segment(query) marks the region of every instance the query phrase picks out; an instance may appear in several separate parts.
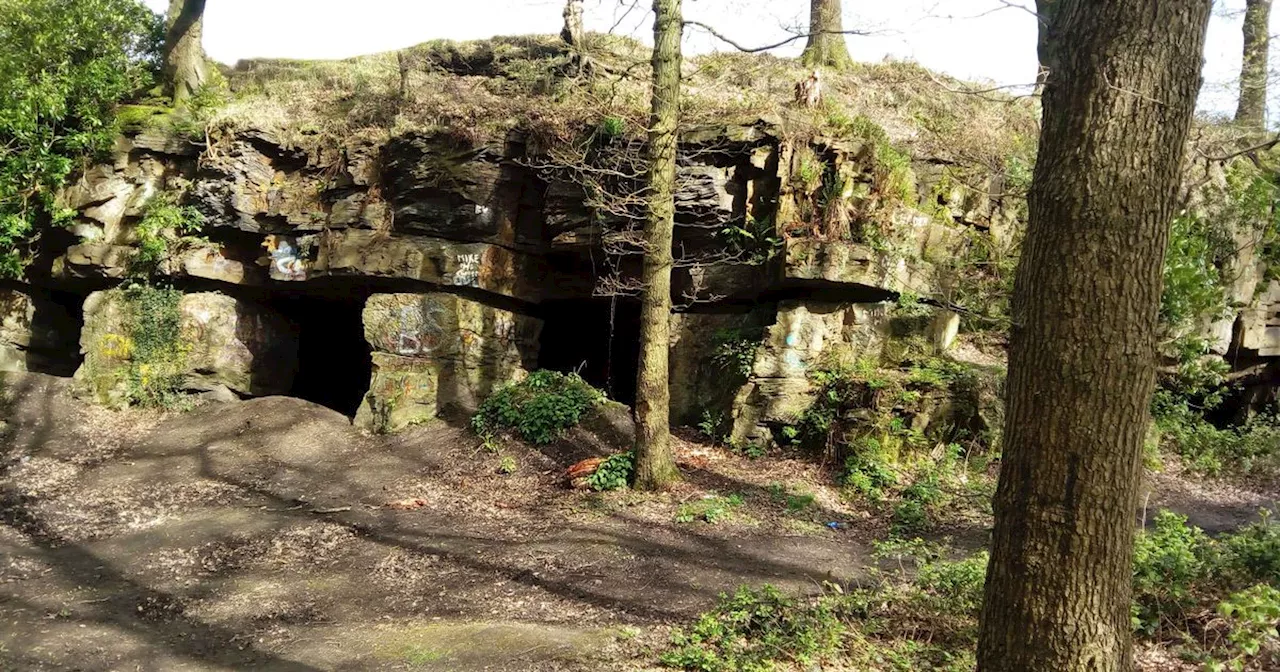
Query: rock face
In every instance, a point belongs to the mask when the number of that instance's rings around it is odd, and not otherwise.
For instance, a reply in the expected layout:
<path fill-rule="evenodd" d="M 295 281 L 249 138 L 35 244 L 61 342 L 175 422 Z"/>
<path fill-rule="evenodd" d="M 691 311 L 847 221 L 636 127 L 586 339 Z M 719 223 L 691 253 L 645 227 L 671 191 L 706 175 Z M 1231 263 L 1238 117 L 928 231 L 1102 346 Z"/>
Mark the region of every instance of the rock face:
<path fill-rule="evenodd" d="M 1240 313 L 1240 345 L 1245 350 L 1251 351 L 1262 357 L 1280 357 L 1280 281 L 1269 282 L 1249 307 Z"/>
<path fill-rule="evenodd" d="M 738 442 L 772 442 L 771 426 L 795 423 L 812 402 L 814 388 L 809 379 L 810 370 L 818 367 L 824 354 L 842 346 L 850 352 L 877 355 L 889 335 L 890 313 L 886 304 L 843 304 L 784 302 L 778 306 L 777 321 L 767 331 L 748 380 L 738 392 L 733 404 L 731 440 Z"/>
<path fill-rule="evenodd" d="M 80 340 L 84 361 L 75 376 L 89 394 L 105 405 L 118 406 L 127 402 L 160 376 L 172 376 L 174 388 L 187 391 L 231 392 L 248 397 L 288 393 L 297 369 L 297 338 L 289 322 L 265 308 L 218 293 L 203 292 L 158 299 L 135 296 L 124 290 L 117 289 L 92 293 L 84 303 L 85 324 Z M 167 330 L 169 320 L 175 328 Z"/>
<path fill-rule="evenodd" d="M 183 328 L 191 330 L 193 345 L 181 368 L 186 387 L 223 387 L 243 396 L 288 391 L 295 344 L 288 325 L 260 306 L 276 297 L 337 292 L 365 302 L 361 326 L 372 353 L 372 376 L 355 422 L 370 430 L 391 431 L 435 417 L 449 408 L 470 409 L 495 388 L 538 366 L 540 320 L 548 306 L 634 292 L 641 246 L 626 221 L 635 179 L 619 168 L 606 183 L 584 184 L 582 167 L 556 165 L 548 150 L 523 131 L 478 141 L 438 132 L 380 132 L 339 139 L 250 128 L 222 134 L 209 146 L 152 129 L 122 137 L 112 162 L 89 169 L 60 195 L 63 204 L 77 211 L 77 243 L 54 251 L 53 276 L 64 280 L 125 278 L 139 241 L 136 226 L 157 194 L 165 193 L 204 214 L 203 240 L 176 246 L 157 271 L 178 284 L 215 283 L 226 295 L 194 294 L 182 299 Z M 776 121 L 693 129 L 683 134 L 678 181 L 671 354 L 672 418 L 680 424 L 713 423 L 737 442 L 768 441 L 774 428 L 794 420 L 813 400 L 812 373 L 828 356 L 877 356 L 892 341 L 912 337 L 940 352 L 952 345 L 960 325 L 957 314 L 928 307 L 907 319 L 893 310 L 899 295 L 950 297 L 956 271 L 975 236 L 994 249 L 1015 246 L 1018 213 L 999 174 L 952 179 L 953 161 L 920 157 L 906 169 L 884 165 L 876 141 L 851 137 L 794 139 Z M 1219 355 L 1234 347 L 1256 358 L 1280 357 L 1280 283 L 1255 292 L 1266 270 L 1244 257 L 1232 299 L 1247 308 L 1210 328 Z M 126 307 L 108 293 L 87 302 L 81 375 L 102 399 L 118 404 L 137 368 L 114 339 L 129 339 Z M 6 363 L 25 355 L 21 305 L 6 312 Z M 969 405 L 996 406 L 997 394 L 983 388 Z M 610 140 L 592 151 L 627 151 L 627 142 Z M 555 334 L 574 334 L 573 325 L 556 324 Z"/>
<path fill-rule="evenodd" d="M 393 431 L 434 418 L 449 408 L 471 411 L 498 386 L 517 381 L 536 365 L 541 321 L 446 293 L 402 294 L 373 294 L 364 308 L 365 338 L 373 350 L 373 372 L 370 387 L 356 417 L 356 423 L 367 429 L 383 432 Z"/>
<path fill-rule="evenodd" d="M 0 289 L 0 372 L 50 371 L 61 372 L 67 369 L 68 359 L 65 355 L 73 345 L 80 325 L 60 306 L 51 300 L 12 289 Z"/>

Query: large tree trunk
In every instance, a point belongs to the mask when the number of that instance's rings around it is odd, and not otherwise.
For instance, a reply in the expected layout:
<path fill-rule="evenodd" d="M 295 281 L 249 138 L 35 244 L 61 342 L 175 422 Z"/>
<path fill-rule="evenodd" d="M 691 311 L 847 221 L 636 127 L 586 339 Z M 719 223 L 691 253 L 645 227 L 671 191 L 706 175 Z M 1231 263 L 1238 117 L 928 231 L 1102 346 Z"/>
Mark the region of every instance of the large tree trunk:
<path fill-rule="evenodd" d="M 829 67 L 835 69 L 844 69 L 852 65 L 852 60 L 849 55 L 843 32 L 843 22 L 841 0 L 812 0 L 810 20 L 810 32 L 806 46 L 801 58 L 802 62 L 812 67 Z"/>
<path fill-rule="evenodd" d="M 1155 377 L 1157 312 L 1161 293 L 1163 259 L 1178 188 L 1185 144 L 1200 82 L 1201 53 L 1211 0 L 1056 0 L 1049 35 L 1052 58 L 1043 98 L 1042 136 L 1029 202 L 1029 225 L 1015 284 L 1003 463 L 995 503 L 996 518 L 977 658 L 983 672 L 1110 672 L 1132 670 L 1130 609 L 1132 549 L 1143 436 Z"/>
<path fill-rule="evenodd" d="M 1243 55 L 1238 106 L 1235 116 L 1236 122 L 1259 129 L 1265 127 L 1265 113 L 1267 90 L 1269 43 L 1269 18 L 1272 0 L 1247 0 L 1243 28 Z"/>
<path fill-rule="evenodd" d="M 163 60 L 166 89 L 174 101 L 175 106 L 181 106 L 206 83 L 208 75 L 208 64 L 202 45 L 202 29 L 205 0 L 171 0 L 166 20 L 167 28 L 164 47 Z"/>
<path fill-rule="evenodd" d="M 1036 82 L 1036 91 L 1037 95 L 1041 93 L 1054 59 L 1052 49 L 1057 42 L 1049 37 L 1053 20 L 1059 0 L 1036 0 L 1036 8 L 1038 31 L 1037 52 L 1040 65 Z"/>
<path fill-rule="evenodd" d="M 670 340 L 672 250 L 678 119 L 682 61 L 681 46 L 682 31 L 681 0 L 654 0 L 655 22 L 654 31 L 652 109 L 648 142 L 649 168 L 647 191 L 647 217 L 644 227 L 645 249 L 642 276 L 643 284 L 642 295 L 639 366 L 635 409 L 637 421 L 635 487 L 642 489 L 658 489 L 679 479 L 670 443 L 668 363 Z"/>

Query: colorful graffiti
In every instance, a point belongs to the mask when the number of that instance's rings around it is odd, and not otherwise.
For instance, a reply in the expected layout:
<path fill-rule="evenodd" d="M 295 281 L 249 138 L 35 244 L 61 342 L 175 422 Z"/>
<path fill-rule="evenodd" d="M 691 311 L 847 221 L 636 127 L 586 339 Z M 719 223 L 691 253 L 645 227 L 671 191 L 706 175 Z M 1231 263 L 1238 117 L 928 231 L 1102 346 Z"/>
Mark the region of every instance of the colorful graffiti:
<path fill-rule="evenodd" d="M 307 279 L 307 271 L 306 262 L 300 258 L 296 240 L 288 237 L 276 235 L 269 235 L 264 239 L 263 246 L 270 256 L 269 272 L 272 279 L 294 281 Z"/>

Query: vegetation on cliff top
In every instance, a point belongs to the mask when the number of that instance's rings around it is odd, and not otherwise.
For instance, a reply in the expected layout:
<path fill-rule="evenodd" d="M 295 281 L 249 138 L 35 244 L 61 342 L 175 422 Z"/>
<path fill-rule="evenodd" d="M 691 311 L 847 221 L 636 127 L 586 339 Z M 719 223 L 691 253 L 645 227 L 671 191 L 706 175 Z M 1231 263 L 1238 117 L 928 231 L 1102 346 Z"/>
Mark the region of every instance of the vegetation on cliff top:
<path fill-rule="evenodd" d="M 475 141 L 491 140 L 517 128 L 543 141 L 573 140 L 610 118 L 618 128 L 639 134 L 648 127 L 649 51 L 634 39 L 590 33 L 583 47 L 597 67 L 595 76 L 568 76 L 570 61 L 557 36 L 498 37 L 474 42 L 433 41 L 409 49 L 337 61 L 256 60 L 240 63 L 230 81 L 236 97 L 213 122 L 231 127 L 269 127 L 302 133 L 325 133 L 339 138 L 358 132 L 380 133 L 413 130 L 459 134 Z M 684 65 L 681 127 L 686 129 L 755 123 L 763 117 L 776 122 L 784 132 L 805 135 L 837 134 L 846 121 L 862 115 L 883 127 L 894 142 L 913 144 L 920 155 L 976 163 L 999 169 L 1020 143 L 1036 134 L 1036 102 L 996 93 L 972 94 L 978 87 L 905 62 L 862 64 L 824 77 L 824 105 L 804 110 L 794 103 L 794 86 L 811 72 L 797 61 L 764 54 L 717 53 L 689 58 Z"/>

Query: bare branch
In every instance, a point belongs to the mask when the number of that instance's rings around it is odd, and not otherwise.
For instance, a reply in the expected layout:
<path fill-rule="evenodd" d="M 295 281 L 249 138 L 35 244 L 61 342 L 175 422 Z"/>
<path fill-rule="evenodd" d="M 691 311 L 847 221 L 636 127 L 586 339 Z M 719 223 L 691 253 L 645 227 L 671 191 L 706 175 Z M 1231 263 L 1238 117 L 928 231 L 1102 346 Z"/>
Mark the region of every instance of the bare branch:
<path fill-rule="evenodd" d="M 683 25 L 700 28 L 715 38 L 744 53 L 759 53 L 782 47 L 802 39 L 806 39 L 817 33 L 806 32 L 794 34 L 788 38 L 777 43 L 756 47 L 746 47 L 723 35 L 707 24 L 697 21 L 686 20 Z M 833 34 L 867 36 L 875 34 L 871 31 L 853 30 L 820 32 L 816 34 Z"/>

